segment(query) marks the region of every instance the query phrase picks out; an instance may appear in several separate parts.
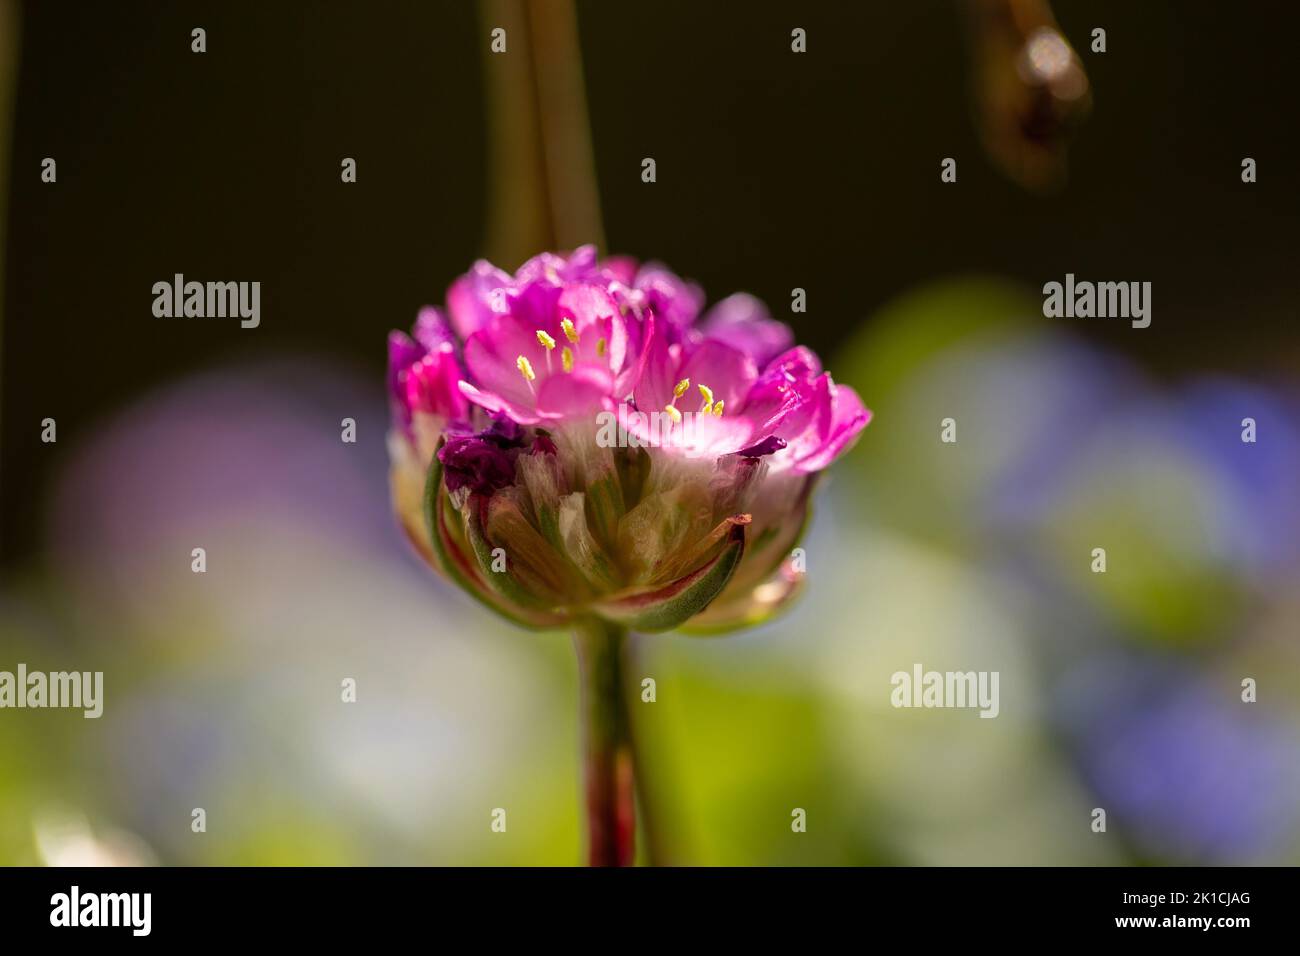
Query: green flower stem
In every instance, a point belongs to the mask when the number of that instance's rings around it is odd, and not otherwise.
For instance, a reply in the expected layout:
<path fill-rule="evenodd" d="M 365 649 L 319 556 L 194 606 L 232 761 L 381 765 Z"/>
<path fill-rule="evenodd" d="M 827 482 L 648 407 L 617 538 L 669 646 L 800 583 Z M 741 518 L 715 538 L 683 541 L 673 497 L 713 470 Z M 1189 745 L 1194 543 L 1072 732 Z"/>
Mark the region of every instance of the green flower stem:
<path fill-rule="evenodd" d="M 574 636 L 579 665 L 588 841 L 588 863 L 593 866 L 624 866 L 633 864 L 636 823 L 634 766 L 622 660 L 628 632 L 622 627 L 597 619 L 589 619 L 576 626 Z"/>

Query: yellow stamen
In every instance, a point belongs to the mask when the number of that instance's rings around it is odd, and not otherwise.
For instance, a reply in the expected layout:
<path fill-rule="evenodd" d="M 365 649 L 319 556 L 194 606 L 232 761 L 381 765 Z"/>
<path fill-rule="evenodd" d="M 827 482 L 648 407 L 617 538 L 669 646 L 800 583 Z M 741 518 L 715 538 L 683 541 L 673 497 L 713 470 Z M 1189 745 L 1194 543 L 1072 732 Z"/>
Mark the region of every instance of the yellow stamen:
<path fill-rule="evenodd" d="M 725 401 L 720 400 L 713 405 L 712 414 L 716 417 L 722 417 Z"/>
<path fill-rule="evenodd" d="M 536 334 L 538 342 L 542 345 L 549 351 L 553 350 L 556 346 L 556 340 L 543 330 L 538 330 Z"/>
<path fill-rule="evenodd" d="M 565 346 L 562 350 L 562 366 L 565 373 L 572 373 L 574 366 L 574 355 L 571 347 Z"/>
<path fill-rule="evenodd" d="M 700 384 L 697 387 L 704 400 L 700 409 L 701 413 L 707 414 L 711 411 L 714 399 L 711 389 L 707 385 Z"/>
<path fill-rule="evenodd" d="M 579 343 L 579 335 L 572 320 L 568 318 L 564 318 L 561 322 L 561 327 L 565 336 L 569 342 L 575 345 Z"/>
<path fill-rule="evenodd" d="M 596 349 L 598 357 L 604 357 L 606 353 L 607 345 L 606 339 L 602 337 L 598 339 Z"/>
<path fill-rule="evenodd" d="M 519 355 L 516 362 L 516 366 L 526 381 L 530 383 L 536 378 L 534 371 L 530 362 L 525 356 Z"/>
<path fill-rule="evenodd" d="M 674 399 L 679 398 L 689 389 L 690 383 L 690 379 L 683 379 L 674 387 Z"/>
<path fill-rule="evenodd" d="M 667 412 L 674 423 L 680 423 L 682 420 L 682 413 L 671 403 L 664 407 L 664 411 Z"/>

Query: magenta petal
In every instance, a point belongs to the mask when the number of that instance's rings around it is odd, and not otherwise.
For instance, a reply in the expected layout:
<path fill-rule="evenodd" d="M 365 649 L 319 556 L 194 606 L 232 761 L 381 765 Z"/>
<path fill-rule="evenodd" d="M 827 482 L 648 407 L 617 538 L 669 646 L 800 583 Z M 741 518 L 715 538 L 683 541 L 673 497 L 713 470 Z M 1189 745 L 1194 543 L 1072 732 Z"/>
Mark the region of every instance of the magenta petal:
<path fill-rule="evenodd" d="M 426 355 L 399 374 L 399 384 L 402 390 L 401 399 L 408 415 L 418 411 L 439 416 L 449 421 L 460 421 L 466 417 L 468 406 L 458 387 L 462 372 L 451 343 L 444 343 L 440 348 Z"/>
<path fill-rule="evenodd" d="M 795 341 L 792 330 L 782 322 L 772 319 L 765 305 L 757 298 L 746 293 L 736 293 L 717 303 L 704 318 L 700 328 L 707 337 L 724 343 L 748 355 L 762 369 L 769 361 L 791 347 Z"/>
<path fill-rule="evenodd" d="M 706 340 L 693 350 L 678 372 L 678 380 L 689 379 L 691 383 L 690 397 L 683 396 L 683 410 L 693 407 L 692 401 L 698 404 L 700 395 L 696 387 L 703 384 L 711 390 L 715 400 L 722 400 L 733 412 L 738 411 L 742 400 L 748 393 L 757 378 L 757 366 L 748 355 L 724 343 L 712 340 Z"/>
<path fill-rule="evenodd" d="M 852 387 L 830 383 L 826 375 L 830 390 L 831 406 L 829 421 L 820 445 L 809 453 L 797 458 L 794 463 L 794 470 L 805 473 L 818 471 L 827 467 L 850 447 L 871 419 L 872 414 Z"/>
<path fill-rule="evenodd" d="M 581 340 L 583 355 L 593 355 L 596 347 L 595 340 L 606 338 L 606 363 L 610 369 L 620 370 L 626 357 L 628 339 L 624 322 L 617 305 L 607 291 L 595 285 L 581 284 L 568 287 L 561 294 L 558 300 L 559 317 L 572 320 Z"/>
<path fill-rule="evenodd" d="M 694 412 L 702 405 L 702 397 L 697 387 L 702 384 L 711 390 L 714 401 L 722 401 L 730 411 L 732 422 L 743 409 L 743 400 L 756 379 L 756 368 L 748 356 L 719 342 L 705 341 L 683 358 L 687 348 L 680 344 L 669 344 L 663 336 L 656 334 L 651 342 L 643 373 L 634 394 L 637 407 L 646 412 L 660 412 L 672 401 L 681 412 Z M 674 402 L 674 388 L 682 380 L 690 380 L 690 389 Z"/>
<path fill-rule="evenodd" d="M 727 416 L 697 415 L 693 418 L 694 430 L 686 429 L 684 447 L 689 457 L 718 457 L 739 452 L 764 438 L 753 421 L 741 416 Z"/>
<path fill-rule="evenodd" d="M 632 394 L 644 376 L 655 338 L 655 319 L 652 313 L 643 320 L 628 320 L 626 327 L 630 333 L 629 344 L 631 357 L 622 369 L 614 369 L 617 376 L 612 396 L 621 400 Z"/>
<path fill-rule="evenodd" d="M 468 401 L 490 413 L 507 416 L 511 420 L 519 424 L 525 425 L 538 424 L 543 418 L 528 404 L 518 404 L 489 391 L 480 390 L 468 382 L 462 380 L 458 384 L 459 391 Z"/>
<path fill-rule="evenodd" d="M 574 418 L 590 413 L 594 413 L 613 404 L 608 397 L 613 378 L 607 373 L 595 368 L 577 368 L 571 373 L 553 374 L 540 384 L 537 399 L 537 407 L 539 414 L 546 418 Z"/>
<path fill-rule="evenodd" d="M 810 381 L 823 372 L 819 357 L 810 349 L 804 346 L 795 346 L 772 358 L 763 371 L 763 378 L 767 379 L 779 374 L 793 379 Z"/>
<path fill-rule="evenodd" d="M 704 303 L 704 294 L 698 286 L 682 279 L 662 264 L 652 262 L 643 266 L 635 278 L 634 287 L 644 294 L 646 303 L 663 324 L 663 332 L 670 341 L 678 341 L 680 333 L 694 323 Z"/>
<path fill-rule="evenodd" d="M 501 313 L 505 307 L 502 292 L 513 283 L 512 277 L 493 266 L 485 260 L 478 260 L 470 271 L 453 282 L 447 293 L 447 303 L 452 325 L 462 340 L 466 340 L 483 326 L 493 315 Z"/>
<path fill-rule="evenodd" d="M 624 430 L 638 439 L 644 446 L 668 449 L 677 455 L 689 458 L 714 458 L 737 452 L 764 438 L 757 433 L 753 423 L 743 416 L 723 417 L 692 412 L 683 413 L 681 422 L 675 421 L 661 410 L 637 410 L 621 404 L 617 409 L 619 424 Z"/>
<path fill-rule="evenodd" d="M 565 286 L 539 281 L 524 284 L 504 291 L 503 311 L 516 319 L 520 325 L 533 333 L 539 328 L 555 334 L 559 334 L 559 318 L 557 304 Z"/>
<path fill-rule="evenodd" d="M 594 278 L 597 272 L 597 251 L 594 244 L 586 244 L 573 250 L 564 261 L 564 265 L 560 272 L 560 277 L 566 281 L 586 281 Z"/>
<path fill-rule="evenodd" d="M 824 374 L 810 381 L 804 379 L 794 387 L 800 401 L 781 422 L 778 431 L 790 450 L 786 458 L 791 461 L 795 461 L 820 449 L 826 440 L 831 423 L 833 406 L 830 375 Z"/>
<path fill-rule="evenodd" d="M 758 436 L 777 435 L 785 441 L 784 428 L 785 423 L 802 409 L 808 400 L 806 392 L 802 390 L 787 390 L 752 393 L 741 413 L 753 423 Z"/>
<path fill-rule="evenodd" d="M 535 328 L 529 328 L 512 316 L 497 316 L 467 341 L 465 348 L 465 363 L 472 381 L 485 391 L 494 393 L 516 405 L 531 407 L 534 401 L 533 392 L 517 365 L 518 359 L 521 355 L 528 359 L 538 374 L 545 371 L 545 351 L 538 341 Z"/>
<path fill-rule="evenodd" d="M 566 260 L 560 255 L 548 251 L 539 254 L 527 260 L 516 270 L 514 282 L 521 286 L 536 282 L 549 282 L 557 284 L 561 281 L 561 270 L 566 266 Z"/>
<path fill-rule="evenodd" d="M 672 399 L 680 358 L 681 346 L 669 344 L 656 325 L 655 334 L 650 338 L 644 359 L 643 373 L 632 391 L 636 407 L 644 411 L 661 410 Z"/>
<path fill-rule="evenodd" d="M 424 355 L 426 350 L 401 331 L 391 331 L 388 338 L 389 355 L 388 366 L 388 382 L 390 393 L 395 399 L 402 400 L 402 391 L 398 376 Z"/>
<path fill-rule="evenodd" d="M 425 306 L 419 312 L 413 330 L 413 337 L 427 351 L 432 351 L 445 344 L 455 344 L 457 340 L 454 332 L 441 310 L 431 306 Z"/>
<path fill-rule="evenodd" d="M 815 353 L 805 347 L 796 347 L 773 359 L 762 373 L 750 394 L 746 407 L 747 413 L 756 418 L 764 408 L 768 415 L 767 426 L 792 447 L 790 451 L 780 457 L 784 460 L 791 461 L 820 447 L 829 427 L 831 411 L 830 376 L 820 375 L 820 363 Z"/>
<path fill-rule="evenodd" d="M 611 256 L 600 263 L 602 273 L 606 279 L 629 287 L 633 285 L 638 267 L 637 259 L 629 256 Z"/>
<path fill-rule="evenodd" d="M 577 248 L 567 255 L 545 252 L 531 258 L 517 270 L 515 280 L 520 286 L 538 281 L 558 285 L 563 283 L 585 281 L 594 278 L 598 272 L 596 246 L 588 244 Z"/>

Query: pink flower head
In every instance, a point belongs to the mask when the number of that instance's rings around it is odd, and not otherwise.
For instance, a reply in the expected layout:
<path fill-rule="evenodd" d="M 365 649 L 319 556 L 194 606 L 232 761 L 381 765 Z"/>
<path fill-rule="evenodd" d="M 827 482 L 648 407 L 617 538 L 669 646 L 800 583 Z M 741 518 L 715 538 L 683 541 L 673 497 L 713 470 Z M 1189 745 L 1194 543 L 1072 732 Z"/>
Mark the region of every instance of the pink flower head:
<path fill-rule="evenodd" d="M 422 310 L 411 335 L 391 334 L 389 384 L 394 406 L 393 477 L 398 512 L 413 541 L 435 566 L 513 621 L 544 628 L 595 616 L 648 631 L 684 626 L 711 630 L 753 623 L 786 602 L 801 582 L 784 560 L 802 531 L 814 477 L 848 449 L 871 417 L 854 390 L 835 384 L 812 351 L 794 345 L 792 332 L 751 295 L 734 294 L 703 314 L 703 292 L 661 265 L 598 257 L 590 245 L 567 254 L 541 253 L 511 275 L 482 260 L 450 285 L 447 318 L 433 307 Z M 491 555 L 508 555 L 504 572 Z"/>

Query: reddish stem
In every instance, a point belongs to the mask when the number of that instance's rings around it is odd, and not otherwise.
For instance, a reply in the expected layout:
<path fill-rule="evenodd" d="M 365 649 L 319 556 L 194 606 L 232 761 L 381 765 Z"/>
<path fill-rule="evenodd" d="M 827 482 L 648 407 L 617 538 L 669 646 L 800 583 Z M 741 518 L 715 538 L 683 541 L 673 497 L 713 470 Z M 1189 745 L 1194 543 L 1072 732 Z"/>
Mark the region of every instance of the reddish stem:
<path fill-rule="evenodd" d="M 625 696 L 622 660 L 626 634 L 623 628 L 594 619 L 579 625 L 575 631 L 582 699 L 582 720 L 589 866 L 628 866 L 634 862 L 635 812 L 635 786 L 629 718 Z"/>

